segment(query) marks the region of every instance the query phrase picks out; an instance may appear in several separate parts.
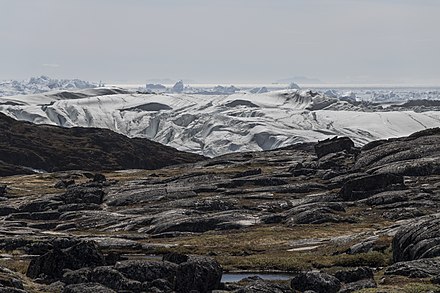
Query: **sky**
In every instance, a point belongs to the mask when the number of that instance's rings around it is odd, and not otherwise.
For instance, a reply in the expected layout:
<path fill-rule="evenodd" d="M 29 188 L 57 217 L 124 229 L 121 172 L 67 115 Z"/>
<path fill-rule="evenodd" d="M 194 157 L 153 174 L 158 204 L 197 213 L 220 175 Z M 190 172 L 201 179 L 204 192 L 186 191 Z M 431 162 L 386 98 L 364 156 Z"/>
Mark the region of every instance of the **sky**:
<path fill-rule="evenodd" d="M 33 76 L 46 75 L 56 78 L 77 78 L 94 81 L 130 83 L 164 78 L 189 80 L 200 83 L 267 83 L 298 76 L 304 76 L 330 83 L 373 83 L 440 84 L 440 1 L 436 0 L 0 0 L 0 79 L 25 79 Z"/>

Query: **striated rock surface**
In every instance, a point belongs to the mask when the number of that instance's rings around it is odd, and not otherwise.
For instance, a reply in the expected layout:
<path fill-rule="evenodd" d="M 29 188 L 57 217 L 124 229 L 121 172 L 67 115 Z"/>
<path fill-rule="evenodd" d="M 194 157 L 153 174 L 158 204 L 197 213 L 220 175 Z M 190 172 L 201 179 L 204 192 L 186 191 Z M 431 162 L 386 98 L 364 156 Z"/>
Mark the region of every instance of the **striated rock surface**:
<path fill-rule="evenodd" d="M 394 262 L 409 261 L 425 258 L 428 258 L 440 256 L 440 214 L 434 214 L 436 215 L 429 216 L 423 219 L 409 223 L 397 232 L 393 240 L 393 258 Z"/>
<path fill-rule="evenodd" d="M 412 278 L 424 278 L 440 276 L 440 257 L 434 258 L 429 258 L 410 261 L 405 261 L 396 263 L 388 267 L 385 271 L 385 275 L 393 275 L 406 276 Z"/>
<path fill-rule="evenodd" d="M 391 173 L 410 176 L 424 176 L 434 174 L 440 174 L 440 169 L 438 161 L 440 154 L 440 147 L 438 143 L 440 138 L 440 128 L 434 128 L 415 133 L 407 137 L 402 138 L 379 141 L 372 142 L 364 146 L 355 164 L 355 168 L 369 170 L 369 172 L 381 173 Z"/>

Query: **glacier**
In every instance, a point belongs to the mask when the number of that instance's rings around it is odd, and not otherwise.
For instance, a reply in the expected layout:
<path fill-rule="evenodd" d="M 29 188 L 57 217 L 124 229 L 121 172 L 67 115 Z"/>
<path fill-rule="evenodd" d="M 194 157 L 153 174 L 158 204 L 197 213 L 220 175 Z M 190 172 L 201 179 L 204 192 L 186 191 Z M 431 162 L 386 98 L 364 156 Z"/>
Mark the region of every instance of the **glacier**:
<path fill-rule="evenodd" d="M 408 135 L 414 132 L 440 125 L 440 112 L 434 110 L 414 111 L 410 108 L 383 107 L 379 105 L 350 98 L 339 97 L 331 92 L 325 94 L 309 90 L 289 89 L 270 91 L 240 91 L 230 94 L 156 93 L 141 93 L 113 87 L 104 87 L 80 90 L 56 91 L 27 95 L 0 97 L 0 111 L 16 119 L 39 124 L 49 124 L 67 127 L 90 127 L 107 128 L 130 137 L 138 137 L 147 138 L 178 149 L 201 154 L 212 157 L 231 152 L 269 150 L 297 143 L 315 141 L 337 136 L 350 136 L 359 146 L 375 140 Z"/>

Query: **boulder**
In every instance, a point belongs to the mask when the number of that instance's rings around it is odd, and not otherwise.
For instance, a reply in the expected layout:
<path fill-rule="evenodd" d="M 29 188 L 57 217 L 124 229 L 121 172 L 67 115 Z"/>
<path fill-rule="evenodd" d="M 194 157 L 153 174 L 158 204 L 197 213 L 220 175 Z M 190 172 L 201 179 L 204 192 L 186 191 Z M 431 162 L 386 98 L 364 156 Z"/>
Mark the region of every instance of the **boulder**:
<path fill-rule="evenodd" d="M 166 280 L 161 279 L 157 279 L 157 280 L 152 281 L 150 285 L 149 291 L 155 290 L 158 292 L 173 293 L 173 284 Z"/>
<path fill-rule="evenodd" d="M 346 269 L 338 271 L 334 274 L 335 277 L 342 282 L 346 283 L 350 283 L 365 279 L 373 279 L 374 275 L 372 269 L 368 267 L 357 267 L 359 268 Z"/>
<path fill-rule="evenodd" d="M 188 261 L 189 257 L 188 255 L 177 253 L 169 253 L 164 255 L 163 254 L 162 260 L 165 261 L 171 262 L 176 264 L 180 264 Z"/>
<path fill-rule="evenodd" d="M 87 283 L 90 282 L 90 277 L 91 269 L 89 268 L 82 268 L 77 270 L 71 271 L 70 270 L 64 273 L 62 279 L 63 282 L 68 285 L 73 284 Z"/>
<path fill-rule="evenodd" d="M 157 279 L 164 279 L 173 282 L 175 278 L 178 265 L 170 262 L 164 261 L 153 261 L 131 260 L 128 260 L 119 262 L 114 266 L 116 270 L 122 273 L 125 277 L 141 282 L 151 282 Z"/>
<path fill-rule="evenodd" d="M 48 285 L 44 288 L 46 291 L 47 292 L 56 292 L 58 293 L 63 291 L 66 284 L 60 281 L 56 281 L 58 282 L 54 282 Z"/>
<path fill-rule="evenodd" d="M 391 174 L 374 174 L 353 179 L 346 182 L 343 186 L 340 192 L 340 196 L 347 201 L 355 201 L 363 199 L 375 194 L 388 190 L 393 189 L 402 189 L 404 186 L 404 181 L 403 176 L 399 175 Z"/>
<path fill-rule="evenodd" d="M 318 272 L 300 272 L 292 278 L 291 283 L 291 288 L 295 290 L 303 292 L 307 290 L 312 290 L 318 293 L 335 293 L 339 291 L 341 287 L 341 282 L 337 278 L 326 273 Z"/>
<path fill-rule="evenodd" d="M 233 292 L 236 293 L 256 293 L 254 292 L 263 293 L 289 293 L 292 291 L 291 290 L 288 286 L 280 284 L 269 282 L 262 280 L 257 280 L 248 284 L 242 288 L 235 291 Z"/>
<path fill-rule="evenodd" d="M 90 241 L 83 241 L 65 249 L 61 249 L 56 246 L 51 250 L 45 254 L 31 260 L 27 272 L 27 276 L 34 278 L 42 278 L 48 280 L 58 280 L 62 278 L 65 269 L 70 269 L 75 270 L 86 267 L 93 267 L 105 265 L 105 259 L 101 252 L 98 249 L 95 243 Z"/>
<path fill-rule="evenodd" d="M 101 188 L 93 187 L 88 187 L 75 185 L 68 188 L 66 192 L 61 196 L 61 198 L 65 204 L 82 203 L 102 204 L 104 193 Z"/>
<path fill-rule="evenodd" d="M 68 285 L 72 284 L 91 283 L 98 283 L 110 288 L 119 292 L 121 291 L 138 292 L 142 291 L 142 283 L 137 281 L 131 280 L 127 278 L 118 271 L 112 267 L 108 266 L 101 266 L 93 269 L 87 268 L 71 271 L 66 272 L 63 276 L 63 282 Z"/>
<path fill-rule="evenodd" d="M 331 153 L 335 153 L 343 151 L 345 151 L 348 153 L 352 153 L 354 149 L 354 145 L 353 141 L 349 138 L 348 137 L 344 137 L 338 138 L 339 137 L 334 137 L 334 138 L 321 141 L 320 141 L 315 145 L 315 149 L 316 155 L 320 158 L 326 155 Z"/>
<path fill-rule="evenodd" d="M 102 284 L 106 286 L 119 292 L 122 290 L 125 290 L 131 292 L 138 292 L 142 291 L 142 283 L 138 281 L 131 280 L 126 277 L 121 273 L 115 269 L 111 267 L 105 266 L 101 266 L 103 267 L 98 267 L 94 269 L 90 272 L 90 281 L 93 282 Z"/>
<path fill-rule="evenodd" d="M 97 283 L 82 283 L 80 284 L 74 284 L 66 286 L 61 293 L 116 293 L 116 291 Z"/>
<path fill-rule="evenodd" d="M 222 269 L 218 262 L 211 258 L 199 256 L 190 256 L 186 262 L 179 264 L 176 274 L 175 287 L 175 291 L 178 293 L 182 293 L 191 292 L 192 290 L 200 292 L 208 292 L 219 288 L 222 276 Z"/>
<path fill-rule="evenodd" d="M 366 253 L 370 251 L 374 248 L 376 240 L 375 239 L 373 240 L 368 240 L 357 243 L 353 245 L 348 249 L 347 253 L 354 255 L 352 254 Z"/>

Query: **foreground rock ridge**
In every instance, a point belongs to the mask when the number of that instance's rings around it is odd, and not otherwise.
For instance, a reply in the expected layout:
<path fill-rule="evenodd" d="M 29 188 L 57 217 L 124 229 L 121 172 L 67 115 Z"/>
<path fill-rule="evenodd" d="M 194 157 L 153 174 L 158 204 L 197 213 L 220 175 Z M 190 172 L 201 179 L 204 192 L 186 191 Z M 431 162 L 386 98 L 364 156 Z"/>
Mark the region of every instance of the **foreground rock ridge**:
<path fill-rule="evenodd" d="M 194 293 L 212 292 L 261 293 L 310 292 L 440 292 L 440 129 L 436 128 L 395 139 L 376 141 L 359 148 L 347 137 L 334 138 L 316 143 L 304 143 L 265 152 L 234 153 L 207 160 L 176 152 L 173 163 L 181 160 L 186 163 L 150 170 L 121 170 L 96 173 L 78 170 L 0 177 L 0 292 L 163 292 Z M 2 119 L 3 123 L 10 123 L 12 128 L 31 130 L 31 125 Z M 104 130 L 90 129 L 95 136 Z M 72 128 L 70 134 L 84 131 Z M 153 144 L 150 152 L 162 146 Z M 61 129 L 50 129 L 53 136 Z"/>
<path fill-rule="evenodd" d="M 64 128 L 46 125 L 36 125 L 21 121 L 17 121 L 5 115 L 0 113 L 0 176 L 19 174 L 30 174 L 36 171 L 31 169 L 47 171 L 74 170 L 88 170 L 92 171 L 103 170 L 132 169 L 155 169 L 174 164 L 194 162 L 205 159 L 201 156 L 178 151 L 174 149 L 146 139 L 135 138 L 131 139 L 106 129 L 88 128 Z"/>

